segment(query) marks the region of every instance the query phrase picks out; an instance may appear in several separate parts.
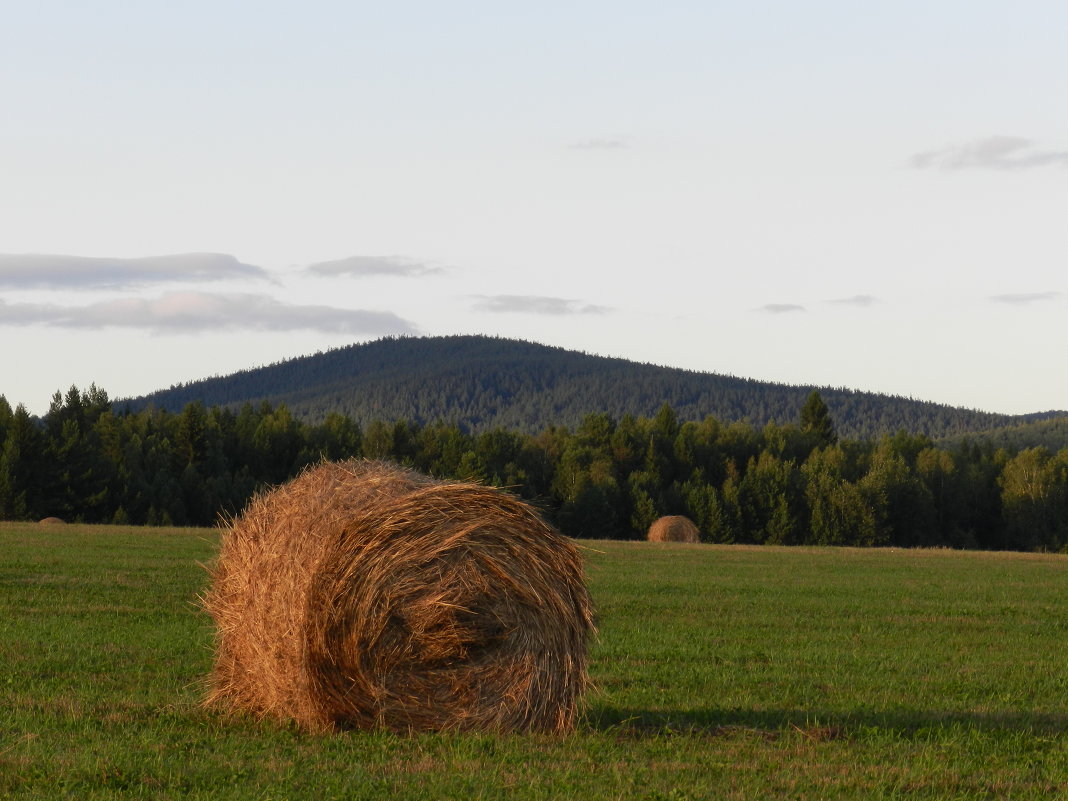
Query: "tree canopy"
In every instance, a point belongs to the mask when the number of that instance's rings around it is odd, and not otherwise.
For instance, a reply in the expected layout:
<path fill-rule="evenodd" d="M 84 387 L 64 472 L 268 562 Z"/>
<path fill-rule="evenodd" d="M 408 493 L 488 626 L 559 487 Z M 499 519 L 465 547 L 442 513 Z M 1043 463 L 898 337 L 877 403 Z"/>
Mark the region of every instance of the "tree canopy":
<path fill-rule="evenodd" d="M 830 412 L 817 393 L 811 393 L 792 424 L 725 422 L 713 416 L 685 421 L 666 403 L 650 416 L 589 414 L 575 427 L 551 426 L 534 433 L 495 427 L 473 433 L 454 423 L 379 419 L 363 424 L 335 411 L 316 424 L 300 420 L 283 404 L 245 404 L 236 410 L 192 401 L 176 412 L 154 408 L 114 411 L 102 389 L 57 393 L 47 414 L 39 421 L 0 397 L 0 519 L 31 519 L 56 516 L 73 521 L 206 526 L 240 511 L 258 489 L 285 481 L 319 459 L 386 458 L 439 477 L 476 479 L 512 490 L 537 506 L 565 533 L 576 537 L 639 538 L 656 518 L 680 513 L 695 521 L 705 542 L 923 546 L 1063 550 L 1068 546 L 1068 449 L 1030 448 L 1014 451 L 970 440 L 942 447 L 923 434 L 898 433 L 873 439 L 837 438 Z"/>

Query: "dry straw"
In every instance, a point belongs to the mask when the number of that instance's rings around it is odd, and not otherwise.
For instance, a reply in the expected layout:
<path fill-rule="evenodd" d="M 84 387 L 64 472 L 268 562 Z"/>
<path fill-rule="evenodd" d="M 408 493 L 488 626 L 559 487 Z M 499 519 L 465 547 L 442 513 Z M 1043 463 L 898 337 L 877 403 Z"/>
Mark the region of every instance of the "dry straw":
<path fill-rule="evenodd" d="M 672 542 L 695 543 L 700 541 L 699 529 L 689 518 L 679 515 L 665 516 L 658 519 L 650 526 L 647 536 L 647 541 L 662 542 Z"/>
<path fill-rule="evenodd" d="M 352 461 L 319 465 L 285 485 L 260 496 L 226 530 L 205 605 L 217 624 L 216 657 L 207 704 L 295 722 L 308 731 L 350 728 L 404 731 L 468 730 L 564 732 L 573 727 L 587 679 L 587 641 L 593 630 L 593 617 L 580 557 L 574 546 L 514 495 L 478 484 L 438 481 L 382 462 Z"/>

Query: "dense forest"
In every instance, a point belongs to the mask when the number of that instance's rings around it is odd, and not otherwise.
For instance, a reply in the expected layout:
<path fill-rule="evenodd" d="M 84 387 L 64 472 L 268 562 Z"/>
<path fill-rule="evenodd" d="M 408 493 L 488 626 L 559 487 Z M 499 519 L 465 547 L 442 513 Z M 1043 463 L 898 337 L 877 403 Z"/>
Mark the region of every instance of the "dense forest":
<path fill-rule="evenodd" d="M 550 426 L 534 434 L 497 427 L 473 432 L 452 423 L 374 420 L 365 424 L 336 412 L 315 423 L 299 420 L 285 404 L 246 404 L 236 410 L 192 401 L 179 410 L 114 408 L 106 392 L 94 387 L 55 394 L 48 413 L 40 420 L 0 398 L 0 519 L 35 519 L 51 516 L 88 522 L 207 525 L 241 510 L 255 491 L 284 481 L 318 460 L 354 457 L 387 458 L 439 477 L 473 478 L 509 488 L 538 506 L 563 532 L 576 537 L 637 538 L 662 514 L 685 514 L 697 523 L 706 542 L 740 543 L 931 546 L 1062 551 L 1068 547 L 1068 448 L 1054 453 L 1042 446 L 1015 450 L 967 440 L 941 447 L 923 434 L 898 433 L 868 440 L 840 438 L 830 408 L 815 391 L 793 409 L 790 423 L 757 426 L 710 417 L 686 422 L 666 403 L 650 416 L 589 414 L 574 427 Z"/>
<path fill-rule="evenodd" d="M 982 441 L 995 447 L 1015 451 L 1030 447 L 1042 446 L 1054 452 L 1068 446 L 1068 416 L 1062 416 L 1049 419 L 1045 419 L 1000 427 L 966 436 L 943 437 L 941 444 L 948 446 L 959 445 L 965 438 Z"/>
<path fill-rule="evenodd" d="M 377 420 L 403 419 L 422 426 L 448 420 L 466 431 L 485 432 L 498 427 L 534 435 L 552 426 L 578 427 L 589 412 L 604 412 L 614 419 L 654 416 L 664 402 L 670 405 L 681 421 L 700 422 L 710 415 L 724 423 L 747 422 L 759 428 L 771 422 L 791 422 L 810 391 L 818 389 L 833 415 L 840 435 L 854 439 L 876 439 L 903 429 L 939 440 L 1057 416 L 1053 411 L 1018 417 L 987 413 L 905 398 L 835 388 L 792 386 L 631 362 L 515 340 L 478 336 L 389 338 L 303 357 L 260 368 L 174 387 L 126 402 L 134 412 L 153 406 L 178 413 L 191 401 L 238 410 L 246 403 L 284 405 L 302 422 L 323 423 L 331 413 L 344 414 L 363 426 Z"/>

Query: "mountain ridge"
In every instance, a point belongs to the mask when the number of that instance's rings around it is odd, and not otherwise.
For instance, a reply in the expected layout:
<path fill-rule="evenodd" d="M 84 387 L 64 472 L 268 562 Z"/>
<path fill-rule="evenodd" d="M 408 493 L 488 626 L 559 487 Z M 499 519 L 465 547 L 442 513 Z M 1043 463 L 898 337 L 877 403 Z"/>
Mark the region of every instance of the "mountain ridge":
<path fill-rule="evenodd" d="M 295 416 L 316 423 L 331 413 L 341 413 L 361 423 L 404 419 L 423 424 L 446 420 L 473 431 L 497 427 L 535 433 L 555 425 L 574 427 L 588 414 L 651 416 L 667 402 L 681 420 L 699 420 L 711 415 L 725 423 L 746 422 L 752 425 L 795 422 L 806 397 L 814 388 L 822 394 L 842 437 L 869 438 L 904 430 L 936 439 L 965 436 L 1067 416 L 1068 412 L 1054 411 L 1007 415 L 840 387 L 785 384 L 630 361 L 521 340 L 475 335 L 431 337 L 390 337 L 299 357 L 230 374 L 193 381 L 115 403 L 137 410 L 149 405 L 177 412 L 189 402 L 236 408 L 248 403 L 285 404 Z"/>

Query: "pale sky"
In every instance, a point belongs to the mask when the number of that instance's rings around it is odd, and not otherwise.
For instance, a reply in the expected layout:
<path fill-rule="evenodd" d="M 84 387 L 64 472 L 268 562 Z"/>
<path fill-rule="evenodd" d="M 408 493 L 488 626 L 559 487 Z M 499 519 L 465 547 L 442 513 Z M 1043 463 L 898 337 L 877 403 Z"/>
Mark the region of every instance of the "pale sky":
<path fill-rule="evenodd" d="M 841 386 L 1006 413 L 1068 408 L 1068 102 L 1068 3 L 956 1 L 554 2 L 157 2 L 7 0 L 0 29 L 0 393 L 41 415 L 55 391 L 95 383 L 118 398 L 391 334 L 488 333 L 671 366 L 797 384 Z"/>

